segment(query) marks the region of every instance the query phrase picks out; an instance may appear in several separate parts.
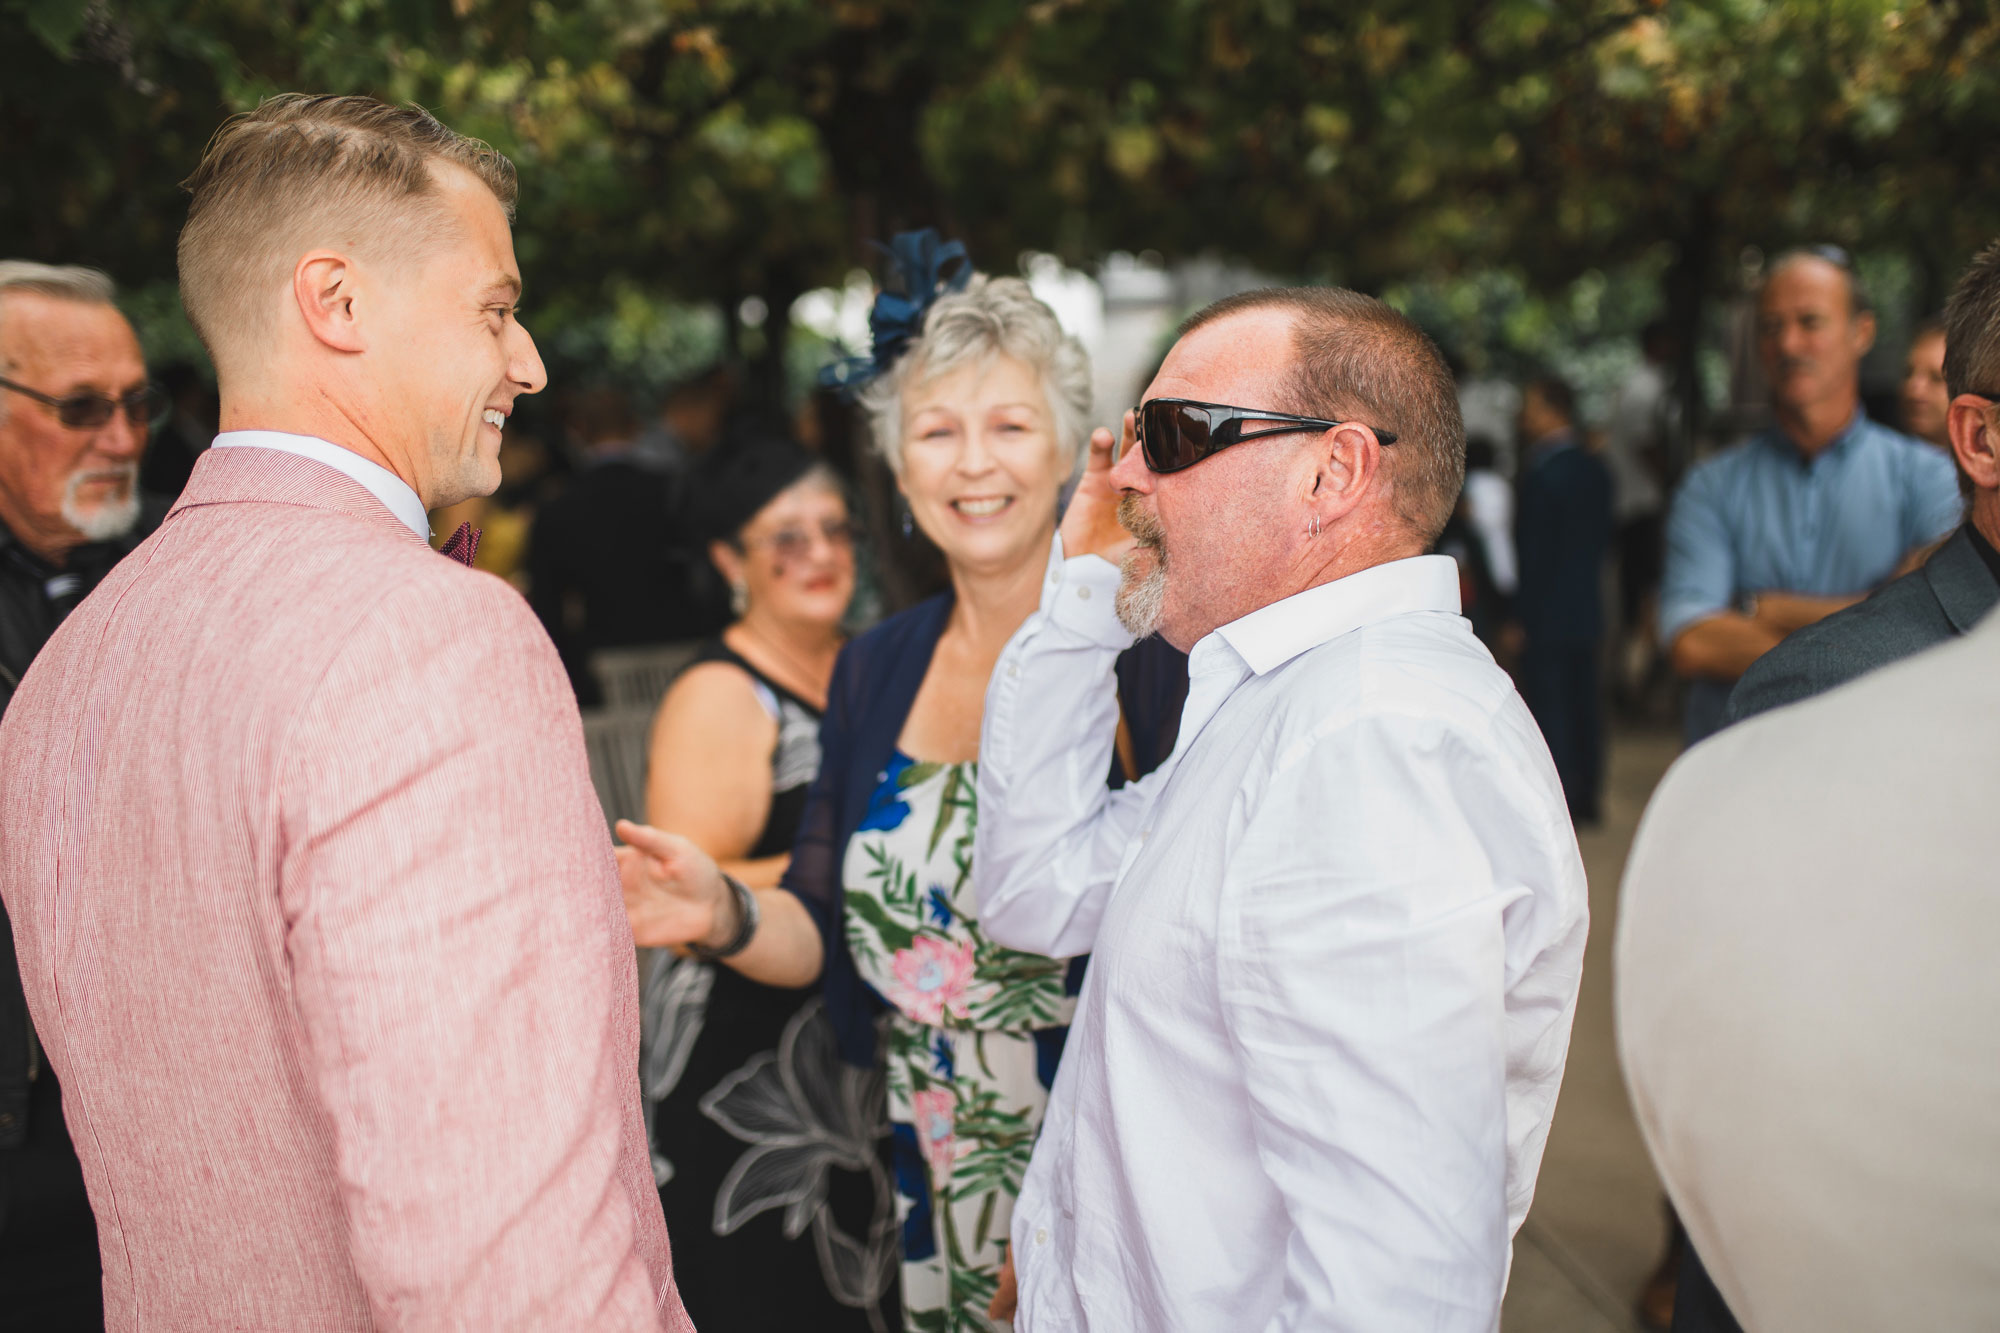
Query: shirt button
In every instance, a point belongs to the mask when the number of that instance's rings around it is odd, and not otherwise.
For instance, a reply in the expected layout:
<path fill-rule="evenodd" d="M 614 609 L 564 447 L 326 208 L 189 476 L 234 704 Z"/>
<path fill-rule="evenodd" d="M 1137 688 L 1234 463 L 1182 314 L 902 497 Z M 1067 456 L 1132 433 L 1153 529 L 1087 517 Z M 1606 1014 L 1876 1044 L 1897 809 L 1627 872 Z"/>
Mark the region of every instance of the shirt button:
<path fill-rule="evenodd" d="M 1019 674 L 1018 663 L 1010 663 L 1007 670 L 1007 674 L 1009 678 L 1017 678 Z"/>
<path fill-rule="evenodd" d="M 1038 1228 L 1035 1233 L 1034 1239 L 1036 1246 L 1041 1246 L 1046 1244 L 1048 1240 L 1048 1231 L 1044 1228 Z"/>
<path fill-rule="evenodd" d="M 1077 595 L 1080 600 L 1088 600 L 1091 595 L 1091 589 L 1086 586 L 1077 588 Z"/>

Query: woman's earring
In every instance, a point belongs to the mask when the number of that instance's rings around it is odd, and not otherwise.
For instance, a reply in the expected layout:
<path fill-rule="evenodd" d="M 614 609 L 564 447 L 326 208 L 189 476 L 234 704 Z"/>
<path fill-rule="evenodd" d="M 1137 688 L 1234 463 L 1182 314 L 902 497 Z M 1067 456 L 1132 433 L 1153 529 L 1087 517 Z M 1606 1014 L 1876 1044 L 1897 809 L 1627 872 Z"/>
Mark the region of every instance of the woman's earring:
<path fill-rule="evenodd" d="M 730 602 L 733 615 L 740 620 L 748 611 L 749 602 L 747 583 L 739 580 L 731 583 L 730 588 L 731 595 Z"/>
<path fill-rule="evenodd" d="M 1311 517 L 1309 528 L 1309 538 L 1316 540 L 1320 534 L 1321 530 L 1321 522 L 1318 514 L 1314 513 Z"/>
<path fill-rule="evenodd" d="M 911 540 L 914 536 L 914 523 L 913 514 L 906 501 L 902 506 L 901 523 L 901 531 L 905 540 Z"/>

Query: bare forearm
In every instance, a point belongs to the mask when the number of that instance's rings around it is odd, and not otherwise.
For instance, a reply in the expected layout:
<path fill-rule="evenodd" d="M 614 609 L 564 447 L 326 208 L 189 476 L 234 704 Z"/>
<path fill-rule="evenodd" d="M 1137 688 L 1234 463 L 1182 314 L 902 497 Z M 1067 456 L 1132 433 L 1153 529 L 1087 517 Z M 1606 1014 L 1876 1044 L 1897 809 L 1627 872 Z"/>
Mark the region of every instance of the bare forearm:
<path fill-rule="evenodd" d="M 1685 629 L 1675 638 L 1670 652 L 1674 669 L 1684 677 L 1701 677 L 1733 681 L 1740 678 L 1756 660 L 1782 640 L 1786 634 L 1761 621 L 1735 612 L 1721 612 Z"/>
<path fill-rule="evenodd" d="M 803 987 L 817 981 L 823 969 L 824 951 L 818 928 L 795 895 L 782 888 L 754 889 L 761 917 L 754 937 L 741 952 L 723 961 L 748 979 L 767 985 L 791 988 Z M 735 920 L 733 909 L 730 914 L 732 928 Z"/>
<path fill-rule="evenodd" d="M 1770 592 L 1757 595 L 1754 606 L 1754 621 L 1782 637 L 1819 621 L 1862 600 L 1865 594 L 1839 597 L 1817 596 L 1785 592 Z"/>

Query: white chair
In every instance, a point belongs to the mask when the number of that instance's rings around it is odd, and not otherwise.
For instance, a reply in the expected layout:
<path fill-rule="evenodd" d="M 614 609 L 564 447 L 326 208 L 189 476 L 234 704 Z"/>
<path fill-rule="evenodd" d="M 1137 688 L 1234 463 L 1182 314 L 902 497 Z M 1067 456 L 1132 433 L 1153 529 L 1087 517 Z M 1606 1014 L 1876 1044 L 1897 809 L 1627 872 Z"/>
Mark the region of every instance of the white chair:
<path fill-rule="evenodd" d="M 651 706 L 584 710 L 582 715 L 584 734 L 592 783 L 609 824 L 621 818 L 642 822 L 645 818 L 645 790 L 650 733 L 654 710 Z"/>
<path fill-rule="evenodd" d="M 590 665 L 600 684 L 607 710 L 634 707 L 655 708 L 675 678 L 691 661 L 700 648 L 699 640 L 633 648 L 601 650 L 591 656 Z"/>

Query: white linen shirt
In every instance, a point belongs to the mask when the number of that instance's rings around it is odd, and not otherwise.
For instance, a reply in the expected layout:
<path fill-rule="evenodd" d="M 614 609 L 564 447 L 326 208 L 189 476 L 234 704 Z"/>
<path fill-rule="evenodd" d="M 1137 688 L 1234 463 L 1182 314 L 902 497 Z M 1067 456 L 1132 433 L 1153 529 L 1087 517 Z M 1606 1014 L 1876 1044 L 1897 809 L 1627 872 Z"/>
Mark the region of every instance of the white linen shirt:
<path fill-rule="evenodd" d="M 988 692 L 982 739 L 974 871 L 985 933 L 1003 945 L 1055 956 L 1092 953 L 1080 1003 L 1012 1226 L 1021 1330 L 1496 1330 L 1514 1234 L 1528 1209 L 1566 1057 L 1588 922 L 1584 872 L 1556 774 L 1533 718 L 1458 612 L 1456 566 L 1446 557 L 1401 559 L 1279 601 L 1206 636 L 1191 653 L 1191 685 L 1175 752 L 1159 772 L 1116 793 L 1104 789 L 1118 716 L 1113 661 L 1133 640 L 1112 614 L 1118 571 L 1094 555 L 1053 564 L 1042 602 L 1002 654 Z"/>
<path fill-rule="evenodd" d="M 390 512 L 427 543 L 431 536 L 427 511 L 415 490 L 398 475 L 347 448 L 317 437 L 265 430 L 237 430 L 216 435 L 212 448 L 243 447 L 265 448 L 306 457 L 342 472 L 376 496 Z"/>

